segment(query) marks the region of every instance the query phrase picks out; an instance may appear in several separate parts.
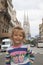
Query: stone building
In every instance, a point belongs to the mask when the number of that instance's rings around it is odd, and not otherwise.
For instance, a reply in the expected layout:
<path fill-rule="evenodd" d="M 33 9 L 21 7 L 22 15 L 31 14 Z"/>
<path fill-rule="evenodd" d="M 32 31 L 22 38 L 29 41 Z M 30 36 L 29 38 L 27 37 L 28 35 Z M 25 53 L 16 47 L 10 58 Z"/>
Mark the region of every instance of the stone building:
<path fill-rule="evenodd" d="M 20 25 L 20 24 L 16 16 L 16 11 L 13 7 L 12 2 L 12 0 L 7 0 L 8 6 L 8 11 L 11 17 L 10 23 L 14 26 L 19 25 Z M 12 29 L 12 28 L 10 25 L 9 30 L 10 33 Z"/>
<path fill-rule="evenodd" d="M 39 24 L 39 31 L 40 41 L 43 42 L 43 17 L 42 20 L 42 24 Z"/>
<path fill-rule="evenodd" d="M 12 30 L 13 26 L 20 25 L 19 21 L 17 19 L 16 14 L 16 10 L 13 10 L 12 0 L 0 0 L 0 41 L 4 38 L 9 38 L 10 36 L 10 34 Z"/>
<path fill-rule="evenodd" d="M 8 7 L 7 0 L 0 0 L 0 41 L 4 38 L 9 37 L 9 36 L 8 32 L 10 23 L 11 17 L 8 12 Z"/>

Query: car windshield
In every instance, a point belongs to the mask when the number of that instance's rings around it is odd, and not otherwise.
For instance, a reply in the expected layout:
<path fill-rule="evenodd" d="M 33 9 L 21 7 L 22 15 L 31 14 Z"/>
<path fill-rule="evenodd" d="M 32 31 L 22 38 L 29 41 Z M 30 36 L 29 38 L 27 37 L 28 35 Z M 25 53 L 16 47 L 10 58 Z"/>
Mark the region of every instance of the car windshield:
<path fill-rule="evenodd" d="M 5 42 L 5 45 L 11 44 L 11 42 Z"/>
<path fill-rule="evenodd" d="M 2 42 L 2 45 L 5 45 L 5 42 Z"/>
<path fill-rule="evenodd" d="M 11 44 L 11 42 L 3 42 L 2 45 L 6 45 Z"/>

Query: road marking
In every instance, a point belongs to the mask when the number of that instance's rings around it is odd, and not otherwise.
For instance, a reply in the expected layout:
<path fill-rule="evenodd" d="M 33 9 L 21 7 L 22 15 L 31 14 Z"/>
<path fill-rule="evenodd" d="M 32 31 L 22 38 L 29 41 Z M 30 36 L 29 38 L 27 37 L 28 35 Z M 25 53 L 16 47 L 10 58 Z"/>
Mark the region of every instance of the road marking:
<path fill-rule="evenodd" d="M 0 53 L 1 56 L 3 54 L 1 53 Z"/>
<path fill-rule="evenodd" d="M 43 51 L 42 53 L 38 52 L 33 53 L 36 54 L 43 54 Z"/>

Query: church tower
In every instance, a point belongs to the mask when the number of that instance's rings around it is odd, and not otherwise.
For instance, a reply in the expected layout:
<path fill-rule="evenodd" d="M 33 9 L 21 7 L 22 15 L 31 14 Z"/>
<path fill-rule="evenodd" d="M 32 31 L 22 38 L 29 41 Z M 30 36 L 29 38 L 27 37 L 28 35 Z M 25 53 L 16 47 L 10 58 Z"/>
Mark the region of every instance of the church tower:
<path fill-rule="evenodd" d="M 26 17 L 25 12 L 24 13 L 24 21 L 23 26 L 26 36 L 26 40 L 29 40 L 30 36 L 30 26 L 28 16 L 28 12 Z"/>

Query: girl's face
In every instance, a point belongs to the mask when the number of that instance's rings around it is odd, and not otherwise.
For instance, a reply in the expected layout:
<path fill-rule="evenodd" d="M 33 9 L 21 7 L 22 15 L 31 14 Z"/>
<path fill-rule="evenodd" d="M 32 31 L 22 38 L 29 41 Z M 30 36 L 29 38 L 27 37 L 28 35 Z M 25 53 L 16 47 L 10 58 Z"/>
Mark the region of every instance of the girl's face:
<path fill-rule="evenodd" d="M 16 44 L 20 44 L 21 43 L 23 39 L 23 35 L 22 30 L 15 29 L 14 31 L 13 38 L 13 42 Z"/>

